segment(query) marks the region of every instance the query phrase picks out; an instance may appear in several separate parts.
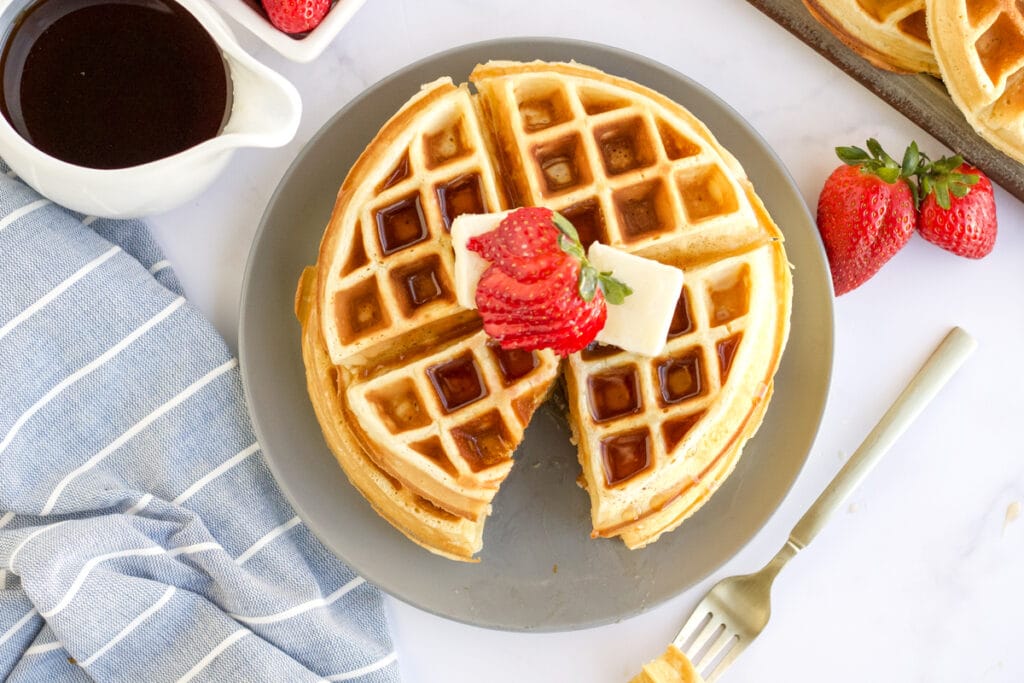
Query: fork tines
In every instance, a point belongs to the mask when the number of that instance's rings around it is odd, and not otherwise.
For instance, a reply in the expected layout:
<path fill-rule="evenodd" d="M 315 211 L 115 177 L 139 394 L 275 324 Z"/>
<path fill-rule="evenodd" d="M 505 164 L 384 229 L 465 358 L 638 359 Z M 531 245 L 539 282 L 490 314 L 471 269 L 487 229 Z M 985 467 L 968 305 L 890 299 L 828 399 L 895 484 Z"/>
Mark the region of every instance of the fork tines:
<path fill-rule="evenodd" d="M 746 646 L 737 633 L 730 633 L 724 621 L 706 608 L 701 610 L 702 605 L 698 605 L 674 641 L 674 645 L 686 654 L 694 667 L 708 683 L 712 683 L 732 662 Z"/>

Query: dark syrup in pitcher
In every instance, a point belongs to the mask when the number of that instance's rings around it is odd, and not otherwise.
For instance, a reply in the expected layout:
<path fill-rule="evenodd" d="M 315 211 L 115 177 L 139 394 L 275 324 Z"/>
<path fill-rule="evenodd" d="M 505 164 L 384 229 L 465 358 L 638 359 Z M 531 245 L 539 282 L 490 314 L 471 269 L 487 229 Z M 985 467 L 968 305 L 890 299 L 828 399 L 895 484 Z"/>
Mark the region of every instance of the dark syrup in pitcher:
<path fill-rule="evenodd" d="M 172 0 L 41 0 L 30 5 L 14 23 L 0 57 L 0 110 L 17 132 L 39 150 L 66 162 L 96 169 L 126 168 L 167 157 L 218 135 L 231 110 L 231 85 L 227 66 L 217 44 L 190 12 Z"/>

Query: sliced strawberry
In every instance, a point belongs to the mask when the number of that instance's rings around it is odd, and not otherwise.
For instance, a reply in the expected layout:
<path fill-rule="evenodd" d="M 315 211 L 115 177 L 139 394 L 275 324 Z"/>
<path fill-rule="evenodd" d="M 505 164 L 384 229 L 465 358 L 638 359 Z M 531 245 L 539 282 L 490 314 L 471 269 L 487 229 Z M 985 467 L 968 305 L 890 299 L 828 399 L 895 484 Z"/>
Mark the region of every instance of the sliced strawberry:
<path fill-rule="evenodd" d="M 537 282 L 523 282 L 495 267 L 489 268 L 480 279 L 478 286 L 478 307 L 482 310 L 505 303 L 515 306 L 542 304 L 553 305 L 561 296 L 568 302 L 571 298 L 571 289 L 578 279 L 578 266 L 574 268 L 571 262 L 564 265 L 562 269 Z M 481 300 L 480 293 L 482 287 L 486 297 Z M 543 313 L 543 308 L 538 312 Z"/>
<path fill-rule="evenodd" d="M 551 320 L 526 320 L 509 315 L 499 322 L 485 317 L 485 330 L 491 336 L 501 340 L 501 345 L 505 348 L 551 348 L 564 355 L 583 349 L 587 344 L 581 345 L 581 340 L 594 337 L 604 327 L 608 308 L 601 306 L 575 307 L 568 317 L 563 318 L 552 324 Z"/>
<path fill-rule="evenodd" d="M 562 216 L 543 208 L 523 208 L 510 213 L 495 230 L 470 239 L 466 246 L 492 263 L 482 275 L 477 286 L 476 301 L 487 334 L 497 340 L 503 348 L 533 349 L 550 348 L 562 356 L 577 351 L 591 343 L 605 323 L 607 312 L 606 295 L 618 303 L 632 291 L 606 273 L 600 273 L 587 261 L 575 230 Z"/>
<path fill-rule="evenodd" d="M 570 257 L 558 246 L 558 230 L 553 228 L 551 210 L 538 207 L 526 207 L 509 214 L 494 231 L 472 238 L 467 245 L 471 249 L 512 277 L 525 282 L 532 282 L 545 278 L 565 266 L 565 259 Z"/>

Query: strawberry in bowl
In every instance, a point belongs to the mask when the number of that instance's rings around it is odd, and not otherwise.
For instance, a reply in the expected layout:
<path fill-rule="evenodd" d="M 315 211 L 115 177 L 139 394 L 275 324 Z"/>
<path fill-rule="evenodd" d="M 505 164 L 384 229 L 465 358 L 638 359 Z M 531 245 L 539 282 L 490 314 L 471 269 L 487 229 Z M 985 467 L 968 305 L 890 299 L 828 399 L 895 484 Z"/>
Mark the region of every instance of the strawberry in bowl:
<path fill-rule="evenodd" d="M 220 0 L 217 7 L 280 54 L 293 61 L 303 63 L 315 60 L 331 45 L 343 28 L 364 4 L 365 0 Z"/>
<path fill-rule="evenodd" d="M 316 28 L 324 18 L 331 6 L 331 0 L 262 0 L 262 6 L 270 22 L 278 29 L 287 34 L 304 34 Z"/>

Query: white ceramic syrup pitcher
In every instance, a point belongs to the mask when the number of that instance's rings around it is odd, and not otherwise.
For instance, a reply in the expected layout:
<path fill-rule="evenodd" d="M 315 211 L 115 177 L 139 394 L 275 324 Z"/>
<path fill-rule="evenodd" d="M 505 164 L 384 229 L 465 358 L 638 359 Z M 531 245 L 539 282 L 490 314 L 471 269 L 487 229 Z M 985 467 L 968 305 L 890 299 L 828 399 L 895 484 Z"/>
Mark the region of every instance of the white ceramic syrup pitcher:
<path fill-rule="evenodd" d="M 52 201 L 85 214 L 113 218 L 135 217 L 162 212 L 188 201 L 205 189 L 224 168 L 236 149 L 244 147 L 281 147 L 293 139 L 301 114 L 301 99 L 292 84 L 244 52 L 219 14 L 203 0 L 174 0 L 192 14 L 207 31 L 221 52 L 228 67 L 231 91 L 231 111 L 217 136 L 175 154 L 147 163 L 119 169 L 93 169 L 61 161 L 39 150 L 18 134 L 5 117 L 0 116 L 0 156 L 22 180 Z M 28 0 L 0 0 L 0 24 L 6 37 L 22 12 L 33 3 Z"/>

